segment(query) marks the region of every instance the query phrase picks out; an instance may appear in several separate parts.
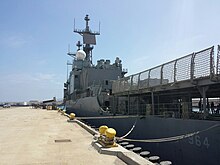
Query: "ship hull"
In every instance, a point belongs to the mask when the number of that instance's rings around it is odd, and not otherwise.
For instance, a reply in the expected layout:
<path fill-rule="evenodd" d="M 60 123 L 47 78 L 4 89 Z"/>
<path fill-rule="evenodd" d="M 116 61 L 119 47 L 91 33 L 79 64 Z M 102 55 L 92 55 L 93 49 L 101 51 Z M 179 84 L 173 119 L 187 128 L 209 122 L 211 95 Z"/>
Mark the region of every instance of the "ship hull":
<path fill-rule="evenodd" d="M 132 117 L 122 118 L 94 119 L 87 119 L 86 121 L 91 124 L 97 127 L 102 125 L 106 125 L 110 127 L 115 128 L 119 137 L 125 135 L 132 127 L 135 123 L 135 128 L 129 135 L 127 138 L 134 139 L 160 139 L 163 141 L 163 138 L 179 136 L 180 135 L 186 135 L 190 133 L 196 133 L 192 136 L 178 139 L 174 141 L 161 142 L 146 142 L 129 142 L 137 146 L 141 146 L 143 150 L 147 150 L 151 152 L 151 155 L 156 155 L 160 156 L 161 160 L 171 160 L 174 164 L 183 165 L 187 164 L 198 165 L 208 164 L 217 165 L 220 161 L 219 151 L 220 145 L 220 121 L 197 120 L 185 119 L 166 118 L 151 116 L 147 116 L 143 118 L 136 118 Z M 87 98 L 81 99 L 76 102 L 68 102 L 67 111 L 68 113 L 73 112 L 80 116 L 86 117 L 93 116 L 105 116 L 110 114 L 100 112 L 100 108 L 96 97 L 89 97 Z"/>
<path fill-rule="evenodd" d="M 141 146 L 145 150 L 150 151 L 152 155 L 158 155 L 163 160 L 171 160 L 173 164 L 184 165 L 188 164 L 197 165 L 205 165 L 210 164 L 215 165 L 219 164 L 220 160 L 219 154 L 220 152 L 220 125 L 219 127 L 220 122 L 215 121 L 195 120 L 188 120 L 169 118 L 163 118 L 148 116 L 143 119 L 138 119 L 137 122 L 134 118 L 118 119 L 111 119 L 87 120 L 87 122 L 98 127 L 101 125 L 106 125 L 115 128 L 119 137 L 125 135 L 132 127 L 136 123 L 135 128 L 127 138 L 134 139 L 150 140 L 151 139 L 161 139 L 161 141 L 168 137 L 174 137 L 182 135 L 186 135 L 190 133 L 194 133 L 196 135 L 185 138 L 180 138 L 179 140 L 163 142 L 146 142 L 130 142 L 131 144 L 135 144 L 135 146 Z"/>
<path fill-rule="evenodd" d="M 71 113 L 75 113 L 77 117 L 91 117 L 98 116 L 109 115 L 109 113 L 105 112 L 100 106 L 98 102 L 97 97 L 84 97 L 86 98 L 81 98 L 75 101 L 70 100 L 66 102 L 66 113 L 70 114 Z"/>

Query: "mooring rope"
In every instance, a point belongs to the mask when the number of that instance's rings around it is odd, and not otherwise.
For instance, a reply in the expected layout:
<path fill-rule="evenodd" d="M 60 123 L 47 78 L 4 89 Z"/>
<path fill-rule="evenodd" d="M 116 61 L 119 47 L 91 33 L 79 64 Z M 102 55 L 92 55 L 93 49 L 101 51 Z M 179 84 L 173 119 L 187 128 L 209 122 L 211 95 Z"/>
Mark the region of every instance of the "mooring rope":
<path fill-rule="evenodd" d="M 136 125 L 137 121 L 138 118 L 136 118 L 135 122 L 132 127 L 124 136 L 120 137 L 117 138 L 121 139 L 124 139 L 126 137 L 132 132 Z"/>
<path fill-rule="evenodd" d="M 119 138 L 124 140 L 126 141 L 137 142 L 152 143 L 157 143 L 168 142 L 180 140 L 190 137 L 191 137 L 200 133 L 205 132 L 214 128 L 220 126 L 220 124 L 215 124 L 217 125 L 214 125 L 206 129 L 199 131 L 198 131 L 191 133 L 186 134 L 177 136 L 164 138 L 154 139 L 147 139 L 143 140 L 135 139 Z"/>
<path fill-rule="evenodd" d="M 104 108 L 100 107 L 99 110 L 102 112 L 107 113 L 108 111 L 102 109 Z"/>

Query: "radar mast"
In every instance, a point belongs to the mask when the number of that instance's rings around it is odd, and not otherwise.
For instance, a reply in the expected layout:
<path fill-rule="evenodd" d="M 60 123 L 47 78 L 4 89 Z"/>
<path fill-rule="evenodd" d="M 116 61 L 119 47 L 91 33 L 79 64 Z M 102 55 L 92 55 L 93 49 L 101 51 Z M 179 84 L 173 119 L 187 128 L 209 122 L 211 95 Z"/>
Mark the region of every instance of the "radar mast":
<path fill-rule="evenodd" d="M 100 32 L 91 31 L 89 26 L 89 22 L 90 20 L 89 15 L 86 15 L 84 19 L 86 21 L 86 25 L 85 29 L 81 30 L 79 29 L 75 29 L 75 22 L 74 25 L 74 32 L 80 34 L 83 38 L 83 50 L 86 54 L 86 56 L 85 60 L 87 60 L 91 65 L 92 63 L 92 51 L 94 47 L 94 46 L 91 45 L 96 45 L 96 35 L 100 35 Z"/>

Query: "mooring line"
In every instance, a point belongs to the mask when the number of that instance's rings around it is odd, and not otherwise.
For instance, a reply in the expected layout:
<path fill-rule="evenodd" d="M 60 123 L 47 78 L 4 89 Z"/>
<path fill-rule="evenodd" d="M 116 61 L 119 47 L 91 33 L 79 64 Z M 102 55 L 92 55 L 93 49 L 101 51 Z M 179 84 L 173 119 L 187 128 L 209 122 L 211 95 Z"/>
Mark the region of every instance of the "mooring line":
<path fill-rule="evenodd" d="M 134 139 L 120 138 L 126 141 L 137 142 L 152 143 L 157 143 L 168 142 L 180 140 L 190 137 L 191 137 L 200 133 L 205 132 L 214 128 L 220 126 L 220 124 L 215 124 L 217 125 L 214 125 L 206 129 L 199 131 L 198 131 L 191 133 L 186 134 L 177 136 L 164 138 L 154 139 L 146 139 L 144 140 Z"/>
<path fill-rule="evenodd" d="M 117 138 L 119 139 L 124 139 L 126 137 L 132 132 L 136 125 L 137 121 L 138 118 L 136 118 L 135 122 L 132 127 L 124 136 L 120 137 Z"/>

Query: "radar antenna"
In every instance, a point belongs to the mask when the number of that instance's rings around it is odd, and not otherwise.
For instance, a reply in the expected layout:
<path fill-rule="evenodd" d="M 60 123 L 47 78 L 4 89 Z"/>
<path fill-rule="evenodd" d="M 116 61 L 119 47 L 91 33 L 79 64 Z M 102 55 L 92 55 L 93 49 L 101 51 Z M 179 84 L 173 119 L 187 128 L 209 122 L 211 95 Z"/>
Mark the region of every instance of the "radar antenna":
<path fill-rule="evenodd" d="M 76 54 L 77 53 L 70 52 L 70 45 L 68 43 L 68 51 L 67 55 L 71 56 L 71 57 L 75 58 Z M 81 42 L 79 40 L 76 44 L 77 48 L 78 47 L 77 51 L 79 51 L 81 46 L 82 46 Z"/>
<path fill-rule="evenodd" d="M 76 45 L 78 47 L 77 51 L 79 51 L 81 46 L 82 46 L 81 42 L 79 40 Z"/>

